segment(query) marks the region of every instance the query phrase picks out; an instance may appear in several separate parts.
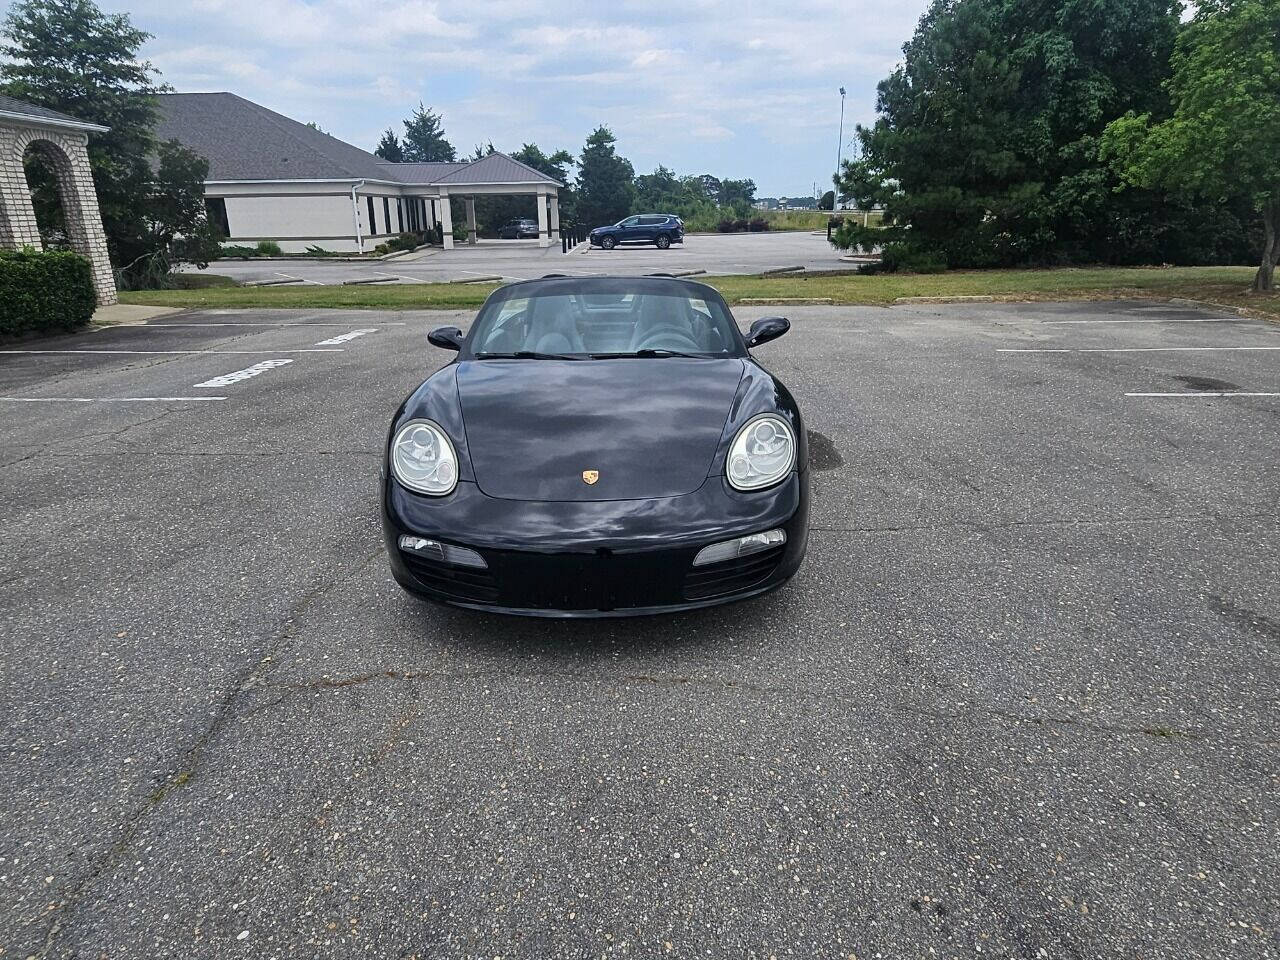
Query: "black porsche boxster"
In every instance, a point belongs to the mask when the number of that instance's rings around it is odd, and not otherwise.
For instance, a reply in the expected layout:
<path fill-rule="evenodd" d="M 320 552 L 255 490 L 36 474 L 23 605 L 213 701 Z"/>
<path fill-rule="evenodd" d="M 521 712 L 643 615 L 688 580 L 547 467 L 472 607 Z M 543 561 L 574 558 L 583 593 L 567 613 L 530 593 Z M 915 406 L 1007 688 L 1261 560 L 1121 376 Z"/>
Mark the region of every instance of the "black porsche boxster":
<path fill-rule="evenodd" d="M 806 436 L 799 409 L 784 385 L 751 358 L 748 350 L 788 332 L 784 318 L 758 319 L 744 338 L 720 294 L 708 285 L 664 277 L 559 277 L 509 284 L 491 294 L 467 332 L 448 326 L 430 332 L 429 342 L 460 355 L 431 376 L 400 405 L 388 434 L 381 489 L 385 538 L 394 577 L 408 592 L 463 607 L 537 616 L 622 616 L 685 609 L 746 598 L 778 587 L 796 572 L 806 549 L 809 500 Z"/>

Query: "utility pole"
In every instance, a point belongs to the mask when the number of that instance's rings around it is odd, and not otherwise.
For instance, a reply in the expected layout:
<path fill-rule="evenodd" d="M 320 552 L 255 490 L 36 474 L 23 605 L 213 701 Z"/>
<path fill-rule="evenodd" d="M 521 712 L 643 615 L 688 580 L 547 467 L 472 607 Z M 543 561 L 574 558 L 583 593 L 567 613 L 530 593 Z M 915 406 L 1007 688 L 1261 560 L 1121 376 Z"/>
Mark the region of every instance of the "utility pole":
<path fill-rule="evenodd" d="M 838 135 L 836 175 L 833 184 L 833 204 L 832 213 L 836 211 L 839 201 L 839 181 L 841 170 L 843 138 L 843 117 L 846 89 L 841 85 L 839 92 L 841 97 L 839 131 Z"/>

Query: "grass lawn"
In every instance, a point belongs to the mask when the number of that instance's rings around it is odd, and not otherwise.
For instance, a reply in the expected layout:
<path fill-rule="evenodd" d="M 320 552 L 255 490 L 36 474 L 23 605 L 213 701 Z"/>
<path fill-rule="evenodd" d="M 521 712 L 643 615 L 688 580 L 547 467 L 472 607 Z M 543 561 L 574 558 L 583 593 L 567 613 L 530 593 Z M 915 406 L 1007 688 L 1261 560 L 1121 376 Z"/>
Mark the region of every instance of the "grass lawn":
<path fill-rule="evenodd" d="M 1070 268 L 1047 270 L 960 271 L 934 274 L 743 276 L 692 278 L 715 286 L 731 304 L 747 298 L 829 298 L 835 303 L 887 305 L 902 297 L 990 296 L 1003 300 L 1053 300 L 1163 298 L 1179 297 L 1239 306 L 1280 320 L 1280 296 L 1249 295 L 1248 286 L 1256 270 L 1252 267 L 1183 267 L 1175 268 Z M 494 284 L 439 284 L 412 285 L 304 286 L 249 287 L 214 286 L 198 289 L 123 292 L 121 302 L 150 305 L 195 307 L 435 309 L 476 307 L 495 288 Z"/>

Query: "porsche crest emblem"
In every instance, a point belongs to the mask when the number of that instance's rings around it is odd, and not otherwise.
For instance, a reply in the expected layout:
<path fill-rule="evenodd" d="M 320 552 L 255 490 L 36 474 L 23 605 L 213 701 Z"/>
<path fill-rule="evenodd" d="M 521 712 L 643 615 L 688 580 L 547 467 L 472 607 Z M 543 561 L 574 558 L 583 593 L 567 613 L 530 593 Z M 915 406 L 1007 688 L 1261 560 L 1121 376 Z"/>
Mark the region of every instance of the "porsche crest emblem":
<path fill-rule="evenodd" d="M 581 475 L 583 482 L 589 485 L 593 485 L 599 480 L 599 474 L 598 470 L 589 469 L 587 470 L 583 470 Z"/>

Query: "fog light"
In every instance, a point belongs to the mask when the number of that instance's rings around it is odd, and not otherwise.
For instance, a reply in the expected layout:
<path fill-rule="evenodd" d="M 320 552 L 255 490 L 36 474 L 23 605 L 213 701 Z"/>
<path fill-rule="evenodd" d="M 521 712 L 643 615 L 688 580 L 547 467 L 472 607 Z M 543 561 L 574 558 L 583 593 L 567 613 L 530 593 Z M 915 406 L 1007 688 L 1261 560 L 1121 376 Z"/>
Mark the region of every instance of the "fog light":
<path fill-rule="evenodd" d="M 786 542 L 785 530 L 780 529 L 771 530 L 713 544 L 702 549 L 696 556 L 692 566 L 699 566 L 722 562 L 764 551 Z"/>
<path fill-rule="evenodd" d="M 398 541 L 400 549 L 435 560 L 461 566 L 485 569 L 487 564 L 483 557 L 475 550 L 426 538 L 410 535 L 402 535 Z"/>

